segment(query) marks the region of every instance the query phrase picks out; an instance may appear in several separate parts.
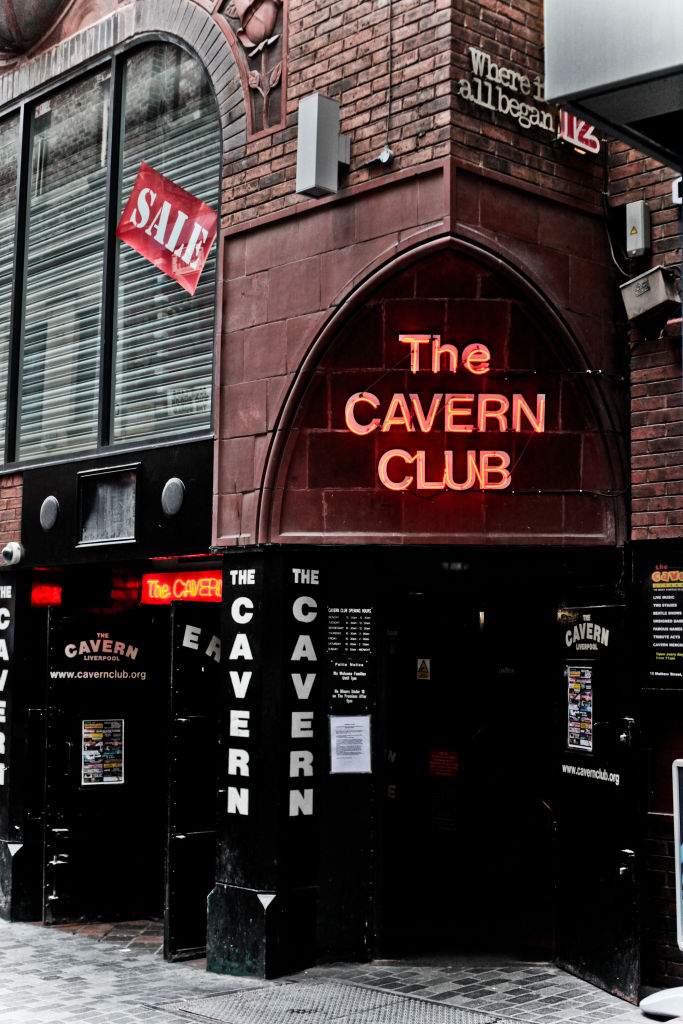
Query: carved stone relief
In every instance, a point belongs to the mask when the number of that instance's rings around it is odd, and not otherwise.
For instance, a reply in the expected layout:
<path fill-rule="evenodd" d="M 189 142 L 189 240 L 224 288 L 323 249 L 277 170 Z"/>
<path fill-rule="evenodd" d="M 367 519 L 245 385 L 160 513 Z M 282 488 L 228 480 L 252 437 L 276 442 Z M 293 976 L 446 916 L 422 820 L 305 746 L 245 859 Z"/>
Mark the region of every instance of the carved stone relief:
<path fill-rule="evenodd" d="M 281 126 L 283 119 L 283 82 L 284 78 L 283 41 L 285 22 L 284 0 L 224 0 L 217 13 L 227 22 L 240 44 L 238 56 L 245 72 L 249 91 L 247 101 L 251 114 L 251 136 L 266 132 Z"/>

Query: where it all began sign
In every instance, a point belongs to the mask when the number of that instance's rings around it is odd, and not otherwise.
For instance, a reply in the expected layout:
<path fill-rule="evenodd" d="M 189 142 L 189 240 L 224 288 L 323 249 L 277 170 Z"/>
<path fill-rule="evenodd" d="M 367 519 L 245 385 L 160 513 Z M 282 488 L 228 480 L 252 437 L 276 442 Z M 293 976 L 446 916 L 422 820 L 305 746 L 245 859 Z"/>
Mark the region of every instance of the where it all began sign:
<path fill-rule="evenodd" d="M 217 213 L 200 200 L 142 161 L 133 189 L 116 231 L 119 238 L 176 281 L 193 296 L 209 252 L 217 233 Z"/>

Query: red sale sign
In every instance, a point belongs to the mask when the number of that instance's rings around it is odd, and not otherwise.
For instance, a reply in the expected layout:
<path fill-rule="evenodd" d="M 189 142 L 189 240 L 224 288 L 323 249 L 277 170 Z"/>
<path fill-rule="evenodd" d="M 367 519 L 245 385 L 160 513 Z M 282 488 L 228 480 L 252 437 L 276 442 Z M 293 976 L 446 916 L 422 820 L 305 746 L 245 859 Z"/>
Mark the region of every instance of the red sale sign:
<path fill-rule="evenodd" d="M 142 162 L 133 188 L 116 231 L 117 236 L 177 282 L 192 295 L 195 291 L 199 278 L 217 231 L 217 215 L 215 211 L 148 165 Z"/>

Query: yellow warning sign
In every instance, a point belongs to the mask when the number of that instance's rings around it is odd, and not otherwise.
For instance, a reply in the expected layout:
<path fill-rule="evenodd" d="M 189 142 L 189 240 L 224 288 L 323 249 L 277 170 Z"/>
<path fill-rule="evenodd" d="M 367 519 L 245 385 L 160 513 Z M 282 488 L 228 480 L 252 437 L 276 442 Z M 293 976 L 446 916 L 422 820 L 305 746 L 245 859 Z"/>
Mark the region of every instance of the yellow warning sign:
<path fill-rule="evenodd" d="M 417 659 L 417 680 L 430 680 L 431 676 L 431 671 L 430 667 L 431 663 L 431 659 Z"/>
<path fill-rule="evenodd" d="M 637 230 L 635 226 L 633 226 L 630 233 L 632 235 L 637 235 Z"/>

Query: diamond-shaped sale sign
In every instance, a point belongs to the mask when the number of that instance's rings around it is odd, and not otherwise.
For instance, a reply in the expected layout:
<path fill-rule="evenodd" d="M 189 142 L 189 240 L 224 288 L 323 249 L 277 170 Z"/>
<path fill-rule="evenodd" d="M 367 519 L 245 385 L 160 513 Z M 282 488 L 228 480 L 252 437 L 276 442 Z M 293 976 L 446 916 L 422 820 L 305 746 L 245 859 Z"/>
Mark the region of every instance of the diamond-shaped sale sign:
<path fill-rule="evenodd" d="M 200 275 L 217 232 L 217 213 L 204 203 L 142 161 L 133 189 L 116 231 L 119 238 L 180 284 L 190 295 L 194 294 Z"/>

